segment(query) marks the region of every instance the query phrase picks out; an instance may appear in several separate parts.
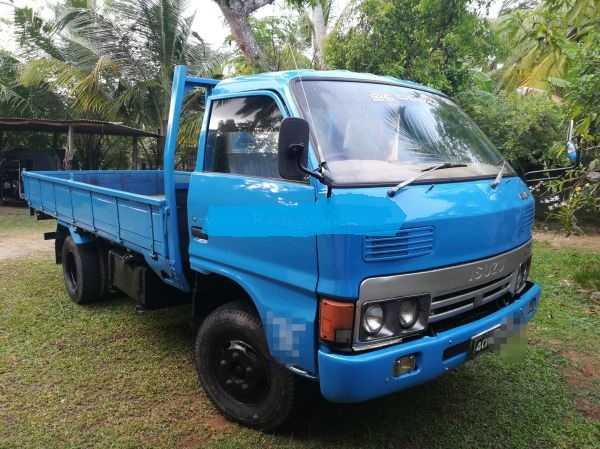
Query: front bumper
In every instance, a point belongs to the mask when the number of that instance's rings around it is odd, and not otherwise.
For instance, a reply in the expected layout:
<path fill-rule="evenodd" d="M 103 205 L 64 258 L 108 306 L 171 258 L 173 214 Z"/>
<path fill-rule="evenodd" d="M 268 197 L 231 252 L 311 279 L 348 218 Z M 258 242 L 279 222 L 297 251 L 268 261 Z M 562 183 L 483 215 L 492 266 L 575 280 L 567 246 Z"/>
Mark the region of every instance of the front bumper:
<path fill-rule="evenodd" d="M 318 352 L 319 375 L 321 391 L 324 397 L 333 402 L 344 403 L 360 402 L 386 395 L 430 381 L 466 362 L 469 358 L 468 349 L 444 360 L 444 351 L 449 348 L 469 342 L 471 337 L 499 325 L 515 323 L 525 324 L 536 314 L 542 289 L 534 283 L 513 303 L 494 313 L 478 320 L 443 332 L 434 337 L 426 337 L 413 341 L 362 354 L 350 355 L 330 353 L 327 346 L 321 346 Z M 411 355 L 416 355 L 416 370 L 395 378 L 392 372 L 393 362 L 400 357 Z M 529 304 L 534 301 L 533 310 L 529 311 Z"/>

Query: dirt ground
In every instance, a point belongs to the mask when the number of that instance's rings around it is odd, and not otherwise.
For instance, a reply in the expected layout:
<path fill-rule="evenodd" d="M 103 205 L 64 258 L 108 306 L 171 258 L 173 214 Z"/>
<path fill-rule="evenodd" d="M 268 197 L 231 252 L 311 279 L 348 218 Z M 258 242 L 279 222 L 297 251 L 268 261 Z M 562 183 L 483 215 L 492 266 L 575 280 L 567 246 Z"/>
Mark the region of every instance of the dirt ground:
<path fill-rule="evenodd" d="M 28 232 L 24 234 L 11 235 L 10 238 L 0 239 L 0 260 L 17 258 L 22 257 L 28 257 L 42 255 L 51 255 L 54 249 L 54 241 L 47 241 L 43 240 L 43 236 L 38 232 Z"/>
<path fill-rule="evenodd" d="M 43 233 L 49 231 L 53 231 L 56 225 L 54 220 L 49 220 L 41 222 L 36 221 L 34 217 L 29 216 L 27 208 L 0 205 L 0 261 L 13 258 L 51 255 L 54 249 L 54 241 L 50 240 L 46 241 L 43 238 Z"/>
<path fill-rule="evenodd" d="M 600 252 L 600 233 L 582 235 L 580 236 L 572 236 L 566 237 L 560 233 L 548 231 L 534 231 L 534 240 L 540 242 L 546 243 L 555 248 L 564 248 L 578 250 L 583 250 L 589 252 Z"/>

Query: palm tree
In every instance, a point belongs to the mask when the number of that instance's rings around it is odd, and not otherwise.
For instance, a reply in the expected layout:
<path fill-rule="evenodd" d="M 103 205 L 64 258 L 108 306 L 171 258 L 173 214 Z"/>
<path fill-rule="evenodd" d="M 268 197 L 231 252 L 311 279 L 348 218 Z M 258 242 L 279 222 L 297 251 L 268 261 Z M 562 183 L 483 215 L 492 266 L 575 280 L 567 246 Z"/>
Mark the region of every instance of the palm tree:
<path fill-rule="evenodd" d="M 500 70 L 497 89 L 527 88 L 539 91 L 552 91 L 552 81 L 566 78 L 572 61 L 571 53 L 576 46 L 590 43 L 600 27 L 600 10 L 597 0 L 570 0 L 564 1 L 543 2 L 529 10 L 517 10 L 499 19 L 498 31 L 510 44 L 513 49 L 512 56 Z"/>
<path fill-rule="evenodd" d="M 19 79 L 26 86 L 43 87 L 49 91 L 62 94 L 78 117 L 120 121 L 164 135 L 166 130 L 173 69 L 176 64 L 186 64 L 190 73 L 202 76 L 211 76 L 220 68 L 221 60 L 191 28 L 194 16 L 184 16 L 189 4 L 184 0 L 123 0 L 107 3 L 102 7 L 71 0 L 68 4 L 57 8 L 55 20 L 40 25 L 36 17 L 24 10 L 16 10 L 15 24 L 22 39 L 24 57 L 30 60 L 22 68 Z M 154 165 L 158 167 L 162 158 L 162 144 L 154 152 Z M 196 95 L 198 101 L 185 103 L 190 107 L 201 110 L 200 95 Z"/>
<path fill-rule="evenodd" d="M 9 53 L 0 49 L 0 117 L 13 117 L 17 116 L 34 117 L 43 117 L 51 115 L 57 118 L 64 118 L 66 114 L 65 108 L 61 98 L 43 89 L 28 88 L 20 84 L 17 80 L 18 69 L 20 64 L 19 60 Z"/>

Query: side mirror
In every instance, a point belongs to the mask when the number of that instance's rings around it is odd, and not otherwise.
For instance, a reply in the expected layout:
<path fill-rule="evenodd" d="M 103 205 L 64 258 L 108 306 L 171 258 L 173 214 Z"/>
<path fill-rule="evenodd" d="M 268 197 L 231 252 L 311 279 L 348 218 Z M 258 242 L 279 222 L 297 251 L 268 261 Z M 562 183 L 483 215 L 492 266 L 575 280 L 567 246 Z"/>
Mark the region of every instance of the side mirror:
<path fill-rule="evenodd" d="M 569 124 L 567 135 L 567 140 L 565 148 L 565 152 L 568 158 L 570 165 L 565 167 L 554 168 L 530 171 L 524 174 L 524 179 L 527 184 L 531 184 L 553 180 L 560 179 L 570 170 L 574 169 L 580 162 L 580 154 L 577 146 L 573 138 L 573 133 L 574 125 L 572 119 Z"/>
<path fill-rule="evenodd" d="M 565 149 L 567 157 L 573 166 L 578 165 L 580 160 L 580 154 L 577 146 L 573 139 L 573 120 L 570 120 L 567 136 L 567 141 Z"/>
<path fill-rule="evenodd" d="M 303 119 L 290 117 L 283 120 L 280 126 L 278 148 L 279 170 L 280 176 L 285 179 L 294 180 L 302 180 L 307 176 L 306 169 L 308 162 L 309 124 Z"/>

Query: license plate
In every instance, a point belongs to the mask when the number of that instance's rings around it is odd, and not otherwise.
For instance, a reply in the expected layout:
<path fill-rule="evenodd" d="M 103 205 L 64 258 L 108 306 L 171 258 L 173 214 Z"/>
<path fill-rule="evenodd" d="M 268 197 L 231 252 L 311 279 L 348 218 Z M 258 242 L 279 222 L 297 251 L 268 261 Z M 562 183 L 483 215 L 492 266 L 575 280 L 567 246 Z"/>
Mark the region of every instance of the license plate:
<path fill-rule="evenodd" d="M 471 338 L 470 351 L 470 356 L 472 359 L 492 349 L 494 341 L 494 335 L 495 331 L 500 327 L 498 326 L 480 333 L 476 335 Z"/>

